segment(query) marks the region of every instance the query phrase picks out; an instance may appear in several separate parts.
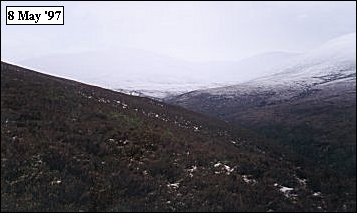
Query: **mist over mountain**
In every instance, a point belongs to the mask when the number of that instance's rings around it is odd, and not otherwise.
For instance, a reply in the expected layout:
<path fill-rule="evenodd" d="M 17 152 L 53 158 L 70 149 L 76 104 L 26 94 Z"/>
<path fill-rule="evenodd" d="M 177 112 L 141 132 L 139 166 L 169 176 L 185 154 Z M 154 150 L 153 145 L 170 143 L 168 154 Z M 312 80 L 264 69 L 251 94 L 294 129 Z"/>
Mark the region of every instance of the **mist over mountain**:
<path fill-rule="evenodd" d="M 268 89 L 279 90 L 282 94 L 297 95 L 288 91 L 295 90 L 298 92 L 307 88 L 325 83 L 331 78 L 330 80 L 335 80 L 346 77 L 347 79 L 355 78 L 356 66 L 356 34 L 352 33 L 332 40 L 328 42 L 320 47 L 294 58 L 294 59 L 276 69 L 275 74 L 263 76 L 244 83 L 227 87 L 215 88 L 194 92 L 189 94 L 208 93 L 214 95 L 238 95 L 246 91 L 257 90 L 266 90 Z M 274 99 L 279 94 L 274 95 Z"/>
<path fill-rule="evenodd" d="M 273 72 L 272 68 L 276 66 L 280 66 L 298 55 L 294 53 L 280 52 L 272 52 L 250 57 L 236 62 L 227 61 L 207 62 L 190 62 L 176 59 L 147 51 L 127 48 L 120 48 L 98 51 L 67 54 L 61 54 L 32 58 L 20 62 L 21 65 L 39 70 L 51 70 L 52 74 L 77 80 L 87 83 L 136 94 L 162 98 L 168 95 L 183 93 L 198 89 L 228 85 L 249 80 Z M 245 72 L 237 72 L 243 70 Z"/>
<path fill-rule="evenodd" d="M 306 53 L 270 52 L 253 56 L 237 61 L 195 62 L 191 62 L 177 59 L 148 51 L 122 47 L 115 49 L 99 50 L 97 51 L 51 55 L 34 58 L 32 58 L 19 62 L 20 65 L 40 70 L 51 70 L 52 74 L 77 80 L 112 89 L 116 89 L 127 93 L 158 98 L 162 98 L 199 89 L 211 88 L 232 85 L 249 81 L 260 77 L 267 76 L 281 72 L 286 72 L 290 69 L 294 71 L 301 68 L 301 66 L 310 66 L 309 70 L 303 71 L 307 73 L 300 75 L 312 75 L 311 70 L 315 71 L 313 66 L 320 66 L 319 70 L 324 69 L 324 66 L 331 67 L 329 60 L 333 63 L 349 59 L 353 56 L 353 48 L 342 48 L 348 46 L 353 46 L 355 43 L 348 38 L 352 38 L 356 35 L 352 33 L 333 40 L 320 47 Z M 121 66 L 120 70 L 116 67 Z"/>

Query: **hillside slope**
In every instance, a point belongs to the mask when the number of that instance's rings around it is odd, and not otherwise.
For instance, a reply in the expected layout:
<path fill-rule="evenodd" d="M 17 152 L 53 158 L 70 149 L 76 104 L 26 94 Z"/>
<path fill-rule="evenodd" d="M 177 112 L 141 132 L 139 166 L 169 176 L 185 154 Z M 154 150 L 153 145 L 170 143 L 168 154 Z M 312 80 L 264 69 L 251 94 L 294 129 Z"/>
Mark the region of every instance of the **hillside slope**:
<path fill-rule="evenodd" d="M 313 159 L 315 163 L 328 166 L 348 176 L 355 177 L 356 165 L 356 114 L 355 110 L 356 104 L 356 33 L 337 38 L 314 50 L 304 55 L 298 60 L 286 67 L 279 73 L 256 79 L 239 85 L 195 91 L 171 98 L 168 102 L 183 106 L 189 109 L 218 117 L 224 120 L 253 129 L 289 147 L 305 157 Z"/>
<path fill-rule="evenodd" d="M 351 194 L 345 194 L 349 189 L 349 185 L 337 179 L 327 171 L 298 167 L 278 149 L 271 150 L 263 146 L 257 146 L 262 143 L 250 134 L 238 129 L 231 129 L 223 122 L 194 113 L 178 107 L 168 105 L 145 98 L 134 97 L 104 89 L 46 75 L 1 62 L 1 211 L 269 211 L 298 211 L 351 210 L 355 209 L 355 203 L 351 201 Z"/>

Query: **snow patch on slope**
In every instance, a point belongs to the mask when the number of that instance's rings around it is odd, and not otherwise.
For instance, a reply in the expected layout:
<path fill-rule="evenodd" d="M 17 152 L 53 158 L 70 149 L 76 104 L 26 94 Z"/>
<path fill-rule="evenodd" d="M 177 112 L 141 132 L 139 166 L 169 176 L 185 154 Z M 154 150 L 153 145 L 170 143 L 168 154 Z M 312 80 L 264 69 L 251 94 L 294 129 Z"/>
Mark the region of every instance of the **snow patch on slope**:
<path fill-rule="evenodd" d="M 261 94 L 271 91 L 271 95 L 275 95 L 275 93 L 279 93 L 278 99 L 290 98 L 298 93 L 302 91 L 310 89 L 312 87 L 337 81 L 348 81 L 356 78 L 356 34 L 352 33 L 332 40 L 318 48 L 296 58 L 287 64 L 281 67 L 278 73 L 259 78 L 240 84 L 232 86 L 197 91 L 195 94 L 210 93 L 208 94 L 219 96 L 225 95 L 224 96 L 233 98 L 238 95 Z"/>

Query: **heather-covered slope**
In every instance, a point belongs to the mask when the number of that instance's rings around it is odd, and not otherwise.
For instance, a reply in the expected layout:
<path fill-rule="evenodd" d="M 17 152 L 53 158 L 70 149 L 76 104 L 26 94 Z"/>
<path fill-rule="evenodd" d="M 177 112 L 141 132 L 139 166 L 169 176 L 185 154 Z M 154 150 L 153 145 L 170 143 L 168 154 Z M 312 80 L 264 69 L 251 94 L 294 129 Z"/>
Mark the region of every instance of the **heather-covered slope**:
<path fill-rule="evenodd" d="M 351 184 L 338 179 L 328 171 L 299 167 L 277 147 L 257 146 L 262 142 L 251 133 L 237 129 L 232 129 L 223 122 L 194 113 L 178 107 L 168 105 L 145 98 L 134 97 L 104 89 L 42 74 L 1 62 L 1 211 L 163 211 L 290 211 L 355 210 L 353 195 L 347 193 Z"/>

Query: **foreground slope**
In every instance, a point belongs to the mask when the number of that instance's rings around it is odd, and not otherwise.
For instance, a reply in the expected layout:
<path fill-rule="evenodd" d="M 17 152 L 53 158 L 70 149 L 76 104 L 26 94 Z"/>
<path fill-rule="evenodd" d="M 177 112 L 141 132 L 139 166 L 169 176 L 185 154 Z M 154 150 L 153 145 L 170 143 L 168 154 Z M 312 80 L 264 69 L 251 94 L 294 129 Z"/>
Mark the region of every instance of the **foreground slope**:
<path fill-rule="evenodd" d="M 242 130 L 230 129 L 225 123 L 193 113 L 178 107 L 171 106 L 144 98 L 134 97 L 104 89 L 46 75 L 1 62 L 1 211 L 208 211 L 290 211 L 355 210 L 355 204 L 346 192 L 349 186 L 337 179 L 329 172 L 298 167 L 277 148 L 273 150 L 255 144 L 263 144 L 251 134 Z M 331 193 L 337 190 L 341 193 Z"/>
<path fill-rule="evenodd" d="M 263 134 L 291 148 L 303 156 L 313 160 L 319 164 L 328 166 L 338 171 L 342 174 L 355 178 L 356 172 L 356 47 L 356 34 L 352 33 L 335 39 L 316 49 L 304 55 L 298 60 L 284 68 L 281 72 L 234 86 L 195 91 L 171 98 L 169 102 L 177 104 L 193 110 L 216 116 L 225 120 L 257 130 Z"/>

